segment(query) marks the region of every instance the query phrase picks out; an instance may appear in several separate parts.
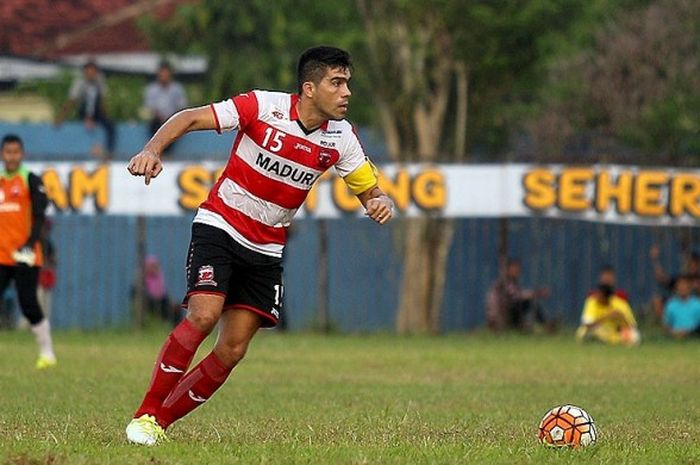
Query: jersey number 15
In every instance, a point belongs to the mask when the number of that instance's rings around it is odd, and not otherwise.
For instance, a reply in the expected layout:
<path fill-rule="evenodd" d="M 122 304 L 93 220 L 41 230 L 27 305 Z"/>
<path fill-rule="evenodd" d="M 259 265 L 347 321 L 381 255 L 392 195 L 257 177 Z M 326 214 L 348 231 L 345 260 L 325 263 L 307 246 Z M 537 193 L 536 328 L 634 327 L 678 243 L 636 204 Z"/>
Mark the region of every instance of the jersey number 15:
<path fill-rule="evenodd" d="M 283 139 L 286 134 L 273 128 L 269 127 L 265 131 L 265 136 L 262 143 L 263 148 L 268 149 L 273 152 L 279 152 L 283 145 Z"/>

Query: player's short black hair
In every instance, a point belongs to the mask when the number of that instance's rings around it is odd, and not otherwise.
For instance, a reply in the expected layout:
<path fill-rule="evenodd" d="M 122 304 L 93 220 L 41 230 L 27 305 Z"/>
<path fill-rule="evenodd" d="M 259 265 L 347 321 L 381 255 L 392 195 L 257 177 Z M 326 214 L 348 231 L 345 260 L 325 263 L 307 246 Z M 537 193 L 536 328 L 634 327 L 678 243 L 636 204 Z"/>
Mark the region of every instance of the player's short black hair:
<path fill-rule="evenodd" d="M 6 144 L 11 143 L 18 143 L 22 149 L 24 148 L 22 139 L 17 135 L 15 134 L 8 134 L 3 137 L 0 147 L 4 148 Z"/>
<path fill-rule="evenodd" d="M 95 59 L 91 57 L 84 63 L 83 68 L 84 70 L 88 68 L 93 68 L 97 70 L 99 70 L 99 68 Z"/>
<path fill-rule="evenodd" d="M 506 265 L 507 267 L 514 266 L 522 266 L 522 264 L 521 260 L 515 257 L 508 257 L 506 260 Z"/>
<path fill-rule="evenodd" d="M 613 272 L 614 274 L 615 270 L 614 267 L 610 264 L 606 264 L 600 267 L 600 273 L 611 272 Z"/>
<path fill-rule="evenodd" d="M 319 83 L 325 74 L 327 69 L 341 68 L 342 69 L 352 69 L 352 61 L 349 52 L 336 47 L 328 46 L 317 46 L 308 49 L 301 54 L 298 61 L 297 69 L 298 91 L 301 92 L 303 83 L 309 81 Z"/>
<path fill-rule="evenodd" d="M 166 69 L 172 73 L 173 70 L 171 65 L 168 61 L 164 60 L 163 60 L 159 62 L 157 70 L 159 71 L 165 69 Z"/>

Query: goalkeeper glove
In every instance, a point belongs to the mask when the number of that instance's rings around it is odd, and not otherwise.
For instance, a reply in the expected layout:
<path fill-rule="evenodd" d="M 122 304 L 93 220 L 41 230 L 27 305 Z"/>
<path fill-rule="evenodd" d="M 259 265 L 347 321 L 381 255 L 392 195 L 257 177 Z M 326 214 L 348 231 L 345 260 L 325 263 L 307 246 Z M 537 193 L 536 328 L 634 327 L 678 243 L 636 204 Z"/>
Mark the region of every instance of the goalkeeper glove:
<path fill-rule="evenodd" d="M 28 247 L 24 247 L 14 252 L 13 252 L 12 256 L 13 260 L 19 264 L 23 264 L 29 266 L 34 266 L 36 261 L 36 255 L 32 248 Z"/>

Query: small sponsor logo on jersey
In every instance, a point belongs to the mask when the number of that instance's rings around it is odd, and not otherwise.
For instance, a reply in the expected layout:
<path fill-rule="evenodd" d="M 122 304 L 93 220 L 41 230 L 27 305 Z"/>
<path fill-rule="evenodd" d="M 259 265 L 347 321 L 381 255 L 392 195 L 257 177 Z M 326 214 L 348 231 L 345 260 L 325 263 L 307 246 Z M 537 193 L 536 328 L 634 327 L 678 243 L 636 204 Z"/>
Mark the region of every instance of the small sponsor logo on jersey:
<path fill-rule="evenodd" d="M 325 168 L 327 168 L 331 163 L 332 158 L 332 154 L 328 152 L 324 151 L 320 151 L 318 157 L 318 161 L 319 165 Z"/>
<path fill-rule="evenodd" d="M 270 113 L 276 118 L 279 119 L 284 119 L 284 115 L 281 111 L 277 110 L 275 110 Z"/>
<path fill-rule="evenodd" d="M 312 153 L 312 148 L 308 146 L 297 142 L 296 144 L 295 142 L 294 149 L 295 149 L 304 151 L 308 153 Z"/>
<path fill-rule="evenodd" d="M 167 373 L 184 373 L 184 370 L 180 369 L 177 368 L 170 365 L 165 365 L 165 364 L 161 362 L 160 366 L 161 370 Z"/>
<path fill-rule="evenodd" d="M 338 135 L 342 134 L 342 130 L 340 129 L 336 129 L 338 130 L 330 130 L 322 131 L 321 135 Z"/>
<path fill-rule="evenodd" d="M 195 394 L 194 394 L 192 390 L 188 390 L 188 394 L 190 398 L 196 402 L 201 403 L 205 402 L 207 399 L 203 397 L 198 396 Z"/>
<path fill-rule="evenodd" d="M 256 161 L 256 165 L 268 172 L 273 173 L 283 178 L 288 178 L 295 182 L 306 185 L 311 186 L 315 180 L 317 176 L 314 172 L 309 172 L 277 160 L 273 160 L 272 158 L 259 152 Z"/>
<path fill-rule="evenodd" d="M 15 202 L 7 202 L 5 203 L 3 199 L 3 203 L 0 206 L 0 212 L 5 212 L 3 213 L 12 212 L 17 212 L 21 210 L 21 207 L 19 203 Z"/>
<path fill-rule="evenodd" d="M 323 140 L 320 140 L 319 143 L 321 146 L 330 148 L 334 148 L 336 145 L 336 143 Z"/>
<path fill-rule="evenodd" d="M 214 270 L 213 266 L 209 265 L 205 265 L 198 268 L 198 279 L 195 286 L 217 286 L 217 282 L 214 279 Z"/>

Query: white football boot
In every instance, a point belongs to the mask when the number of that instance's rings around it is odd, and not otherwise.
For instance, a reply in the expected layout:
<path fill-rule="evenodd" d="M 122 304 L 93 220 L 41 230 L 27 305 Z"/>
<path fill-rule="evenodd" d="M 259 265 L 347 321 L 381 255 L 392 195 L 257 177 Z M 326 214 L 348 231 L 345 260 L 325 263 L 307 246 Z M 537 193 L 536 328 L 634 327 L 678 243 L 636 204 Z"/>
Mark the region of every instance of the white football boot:
<path fill-rule="evenodd" d="M 157 422 L 154 416 L 145 414 L 140 417 L 132 419 L 126 428 L 126 433 L 128 441 L 135 444 L 149 446 L 153 446 L 161 442 L 167 441 L 167 437 L 164 430 Z"/>

